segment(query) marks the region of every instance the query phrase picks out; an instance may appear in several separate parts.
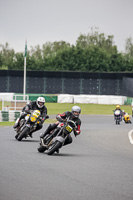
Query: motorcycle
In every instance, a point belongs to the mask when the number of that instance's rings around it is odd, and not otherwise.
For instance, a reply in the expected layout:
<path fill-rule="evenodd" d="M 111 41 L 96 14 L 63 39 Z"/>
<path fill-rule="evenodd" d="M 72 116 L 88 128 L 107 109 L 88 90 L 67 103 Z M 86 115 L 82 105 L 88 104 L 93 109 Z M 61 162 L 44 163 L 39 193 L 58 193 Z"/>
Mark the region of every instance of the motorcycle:
<path fill-rule="evenodd" d="M 120 110 L 115 110 L 114 113 L 115 121 L 116 125 L 119 124 L 120 124 L 121 120 L 121 114 Z"/>
<path fill-rule="evenodd" d="M 126 113 L 123 115 L 123 119 L 125 122 L 125 123 L 129 124 L 127 123 L 132 123 L 130 119 L 130 117 L 128 113 Z"/>
<path fill-rule="evenodd" d="M 59 123 L 58 127 L 49 134 L 47 134 L 44 138 L 40 138 L 40 141 L 38 149 L 39 152 L 42 153 L 43 153 L 45 150 L 47 154 L 50 155 L 55 154 L 53 153 L 58 152 L 59 148 L 61 148 L 64 144 L 66 140 L 73 131 L 75 130 L 76 126 L 75 122 L 71 120 L 69 120 L 69 117 L 67 120 Z"/>
<path fill-rule="evenodd" d="M 39 124 L 41 120 L 42 119 L 41 114 L 39 110 L 32 110 L 34 111 L 29 111 L 31 112 L 27 114 L 24 118 L 20 120 L 20 124 L 18 128 L 17 126 L 16 133 L 16 134 L 15 138 L 19 141 L 20 141 L 24 138 L 26 138 L 30 136 L 30 132 L 31 134 L 35 129 L 36 131 L 37 124 Z M 49 118 L 48 114 L 45 118 L 45 121 L 48 117 Z"/>

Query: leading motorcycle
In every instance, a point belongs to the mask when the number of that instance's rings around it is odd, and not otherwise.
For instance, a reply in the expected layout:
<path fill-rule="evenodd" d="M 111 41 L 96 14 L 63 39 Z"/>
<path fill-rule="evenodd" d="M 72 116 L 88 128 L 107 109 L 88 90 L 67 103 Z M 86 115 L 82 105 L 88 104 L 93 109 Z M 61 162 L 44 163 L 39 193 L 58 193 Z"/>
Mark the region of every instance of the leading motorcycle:
<path fill-rule="evenodd" d="M 16 134 L 15 138 L 19 141 L 20 141 L 24 138 L 26 138 L 31 135 L 29 134 L 36 130 L 37 124 L 41 123 L 41 118 L 42 120 L 41 114 L 39 110 L 33 110 L 28 113 L 27 114 L 24 118 L 20 120 L 20 124 L 19 127 L 16 128 Z M 46 114 L 45 120 L 50 117 L 48 115 L 47 116 Z"/>
<path fill-rule="evenodd" d="M 122 118 L 120 110 L 115 110 L 114 112 L 114 116 L 116 125 L 119 124 L 120 124 Z"/>
<path fill-rule="evenodd" d="M 56 129 L 51 132 L 49 133 L 51 134 L 47 134 L 44 138 L 40 138 L 40 141 L 38 149 L 39 152 L 42 153 L 43 153 L 45 150 L 47 154 L 50 155 L 55 154 L 53 153 L 58 152 L 58 150 L 62 147 L 69 136 L 76 128 L 76 126 L 75 122 L 69 119 L 69 118 L 67 119 L 65 120 L 67 121 L 60 122 Z"/>

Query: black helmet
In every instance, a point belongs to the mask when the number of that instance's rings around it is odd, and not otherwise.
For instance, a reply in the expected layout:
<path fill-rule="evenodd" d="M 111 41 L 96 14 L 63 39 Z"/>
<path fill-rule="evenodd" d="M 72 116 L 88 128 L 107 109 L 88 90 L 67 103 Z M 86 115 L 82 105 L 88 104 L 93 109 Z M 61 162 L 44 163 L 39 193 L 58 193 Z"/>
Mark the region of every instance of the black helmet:
<path fill-rule="evenodd" d="M 75 106 L 72 107 L 71 111 L 74 116 L 75 117 L 79 117 L 79 115 L 81 112 L 81 108 L 80 107 L 75 105 Z M 75 111 L 77 114 L 74 114 Z"/>

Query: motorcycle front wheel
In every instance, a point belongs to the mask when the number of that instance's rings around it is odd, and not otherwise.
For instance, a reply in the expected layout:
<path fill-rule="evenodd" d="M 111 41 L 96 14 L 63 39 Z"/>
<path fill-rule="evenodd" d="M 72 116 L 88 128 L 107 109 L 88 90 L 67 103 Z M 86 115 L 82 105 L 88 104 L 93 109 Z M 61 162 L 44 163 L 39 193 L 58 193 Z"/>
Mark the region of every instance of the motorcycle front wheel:
<path fill-rule="evenodd" d="M 19 135 L 18 134 L 17 140 L 20 141 L 27 136 L 28 131 L 29 133 L 29 128 L 27 127 L 25 127 Z"/>
<path fill-rule="evenodd" d="M 61 148 L 62 144 L 61 142 L 57 141 L 55 141 L 49 148 L 47 151 L 48 156 L 49 155 L 52 155 L 54 152 L 60 148 Z"/>

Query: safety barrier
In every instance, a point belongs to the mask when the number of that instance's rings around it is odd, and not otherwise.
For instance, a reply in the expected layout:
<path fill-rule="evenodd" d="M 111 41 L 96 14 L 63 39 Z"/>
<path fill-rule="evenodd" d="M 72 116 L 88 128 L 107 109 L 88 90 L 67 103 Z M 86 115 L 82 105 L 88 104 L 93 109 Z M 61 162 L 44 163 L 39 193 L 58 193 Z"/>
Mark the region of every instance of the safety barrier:
<path fill-rule="evenodd" d="M 81 95 L 65 94 L 52 95 L 40 94 L 26 94 L 26 95 L 28 98 L 27 102 L 28 101 L 36 101 L 36 100 L 39 96 L 44 97 L 46 102 L 51 103 L 86 103 L 103 104 L 116 104 L 125 105 L 129 105 L 133 106 L 133 98 L 124 96 L 110 95 L 87 95 L 79 94 Z M 12 101 L 21 102 L 22 99 L 23 101 L 23 94 L 11 93 L 0 93 L 0 100 L 8 101 Z M 9 100 L 8 98 L 9 96 Z M 23 107 L 22 105 L 21 107 Z"/>
<path fill-rule="evenodd" d="M 16 111 L 15 112 L 13 111 L 0 111 L 0 122 L 8 121 L 13 122 L 11 121 L 16 121 L 16 119 L 20 116 L 20 112 Z"/>
<path fill-rule="evenodd" d="M 42 97 L 44 97 L 46 102 L 55 103 L 57 103 L 58 95 L 52 95 L 38 94 L 25 94 L 28 96 L 28 100 L 31 101 L 36 101 L 37 98 L 41 96 Z M 14 94 L 15 97 L 17 95 L 19 99 L 16 100 L 21 100 L 20 97 L 22 94 Z"/>
<path fill-rule="evenodd" d="M 124 105 L 127 101 L 127 97 L 123 96 L 119 96 L 107 95 L 74 95 L 60 94 L 62 95 L 58 95 L 58 103 L 73 103 L 77 104 L 75 103 L 88 104 L 101 104 L 116 105 L 114 104 Z"/>

